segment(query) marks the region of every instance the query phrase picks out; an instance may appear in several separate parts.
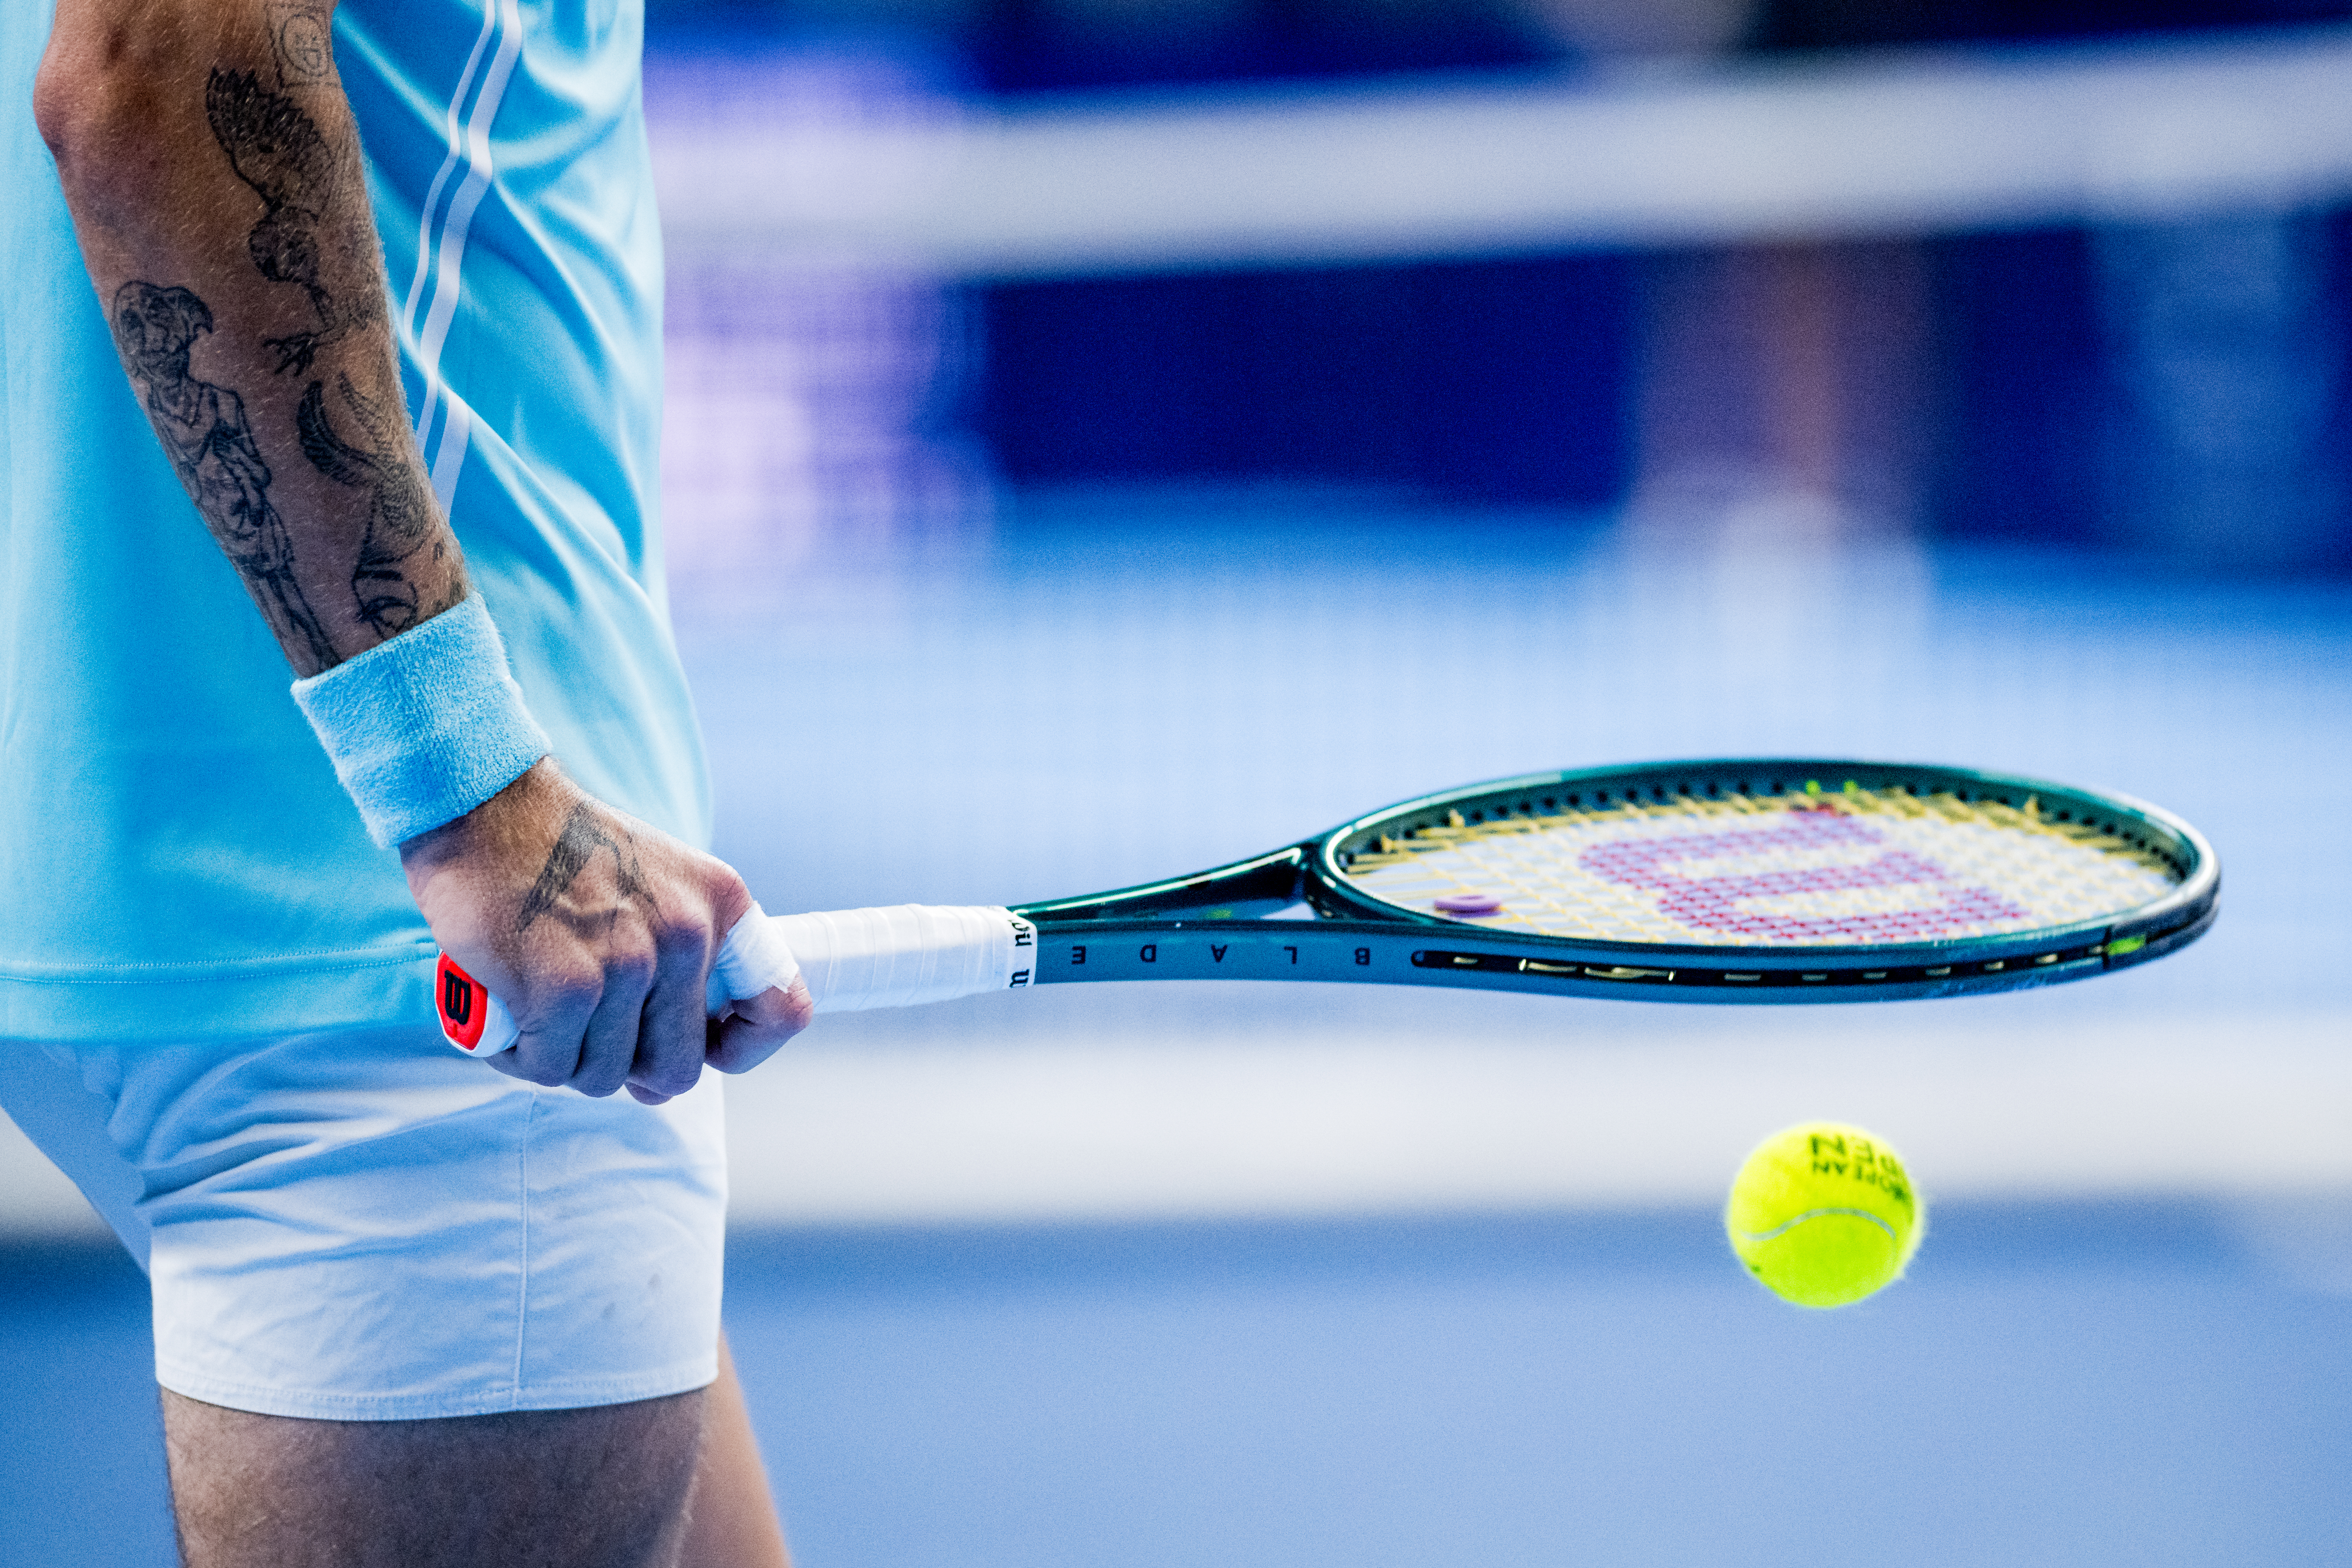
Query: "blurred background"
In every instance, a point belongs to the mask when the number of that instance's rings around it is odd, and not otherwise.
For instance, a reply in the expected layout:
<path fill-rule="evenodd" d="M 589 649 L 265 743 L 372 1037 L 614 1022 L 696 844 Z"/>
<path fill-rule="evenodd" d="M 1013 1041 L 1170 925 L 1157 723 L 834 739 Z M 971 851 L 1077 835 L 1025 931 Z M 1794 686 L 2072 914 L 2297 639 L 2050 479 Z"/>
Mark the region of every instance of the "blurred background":
<path fill-rule="evenodd" d="M 2225 919 L 2186 954 L 2092 986 L 1882 1009 L 1643 1007 L 1305 986 L 1079 987 L 824 1022 L 793 1054 L 729 1085 L 737 1195 L 729 1325 L 804 1564 L 1796 1563 L 1855 1552 L 1916 1563 L 2352 1563 L 2352 1013 L 2339 983 L 2352 847 L 2331 827 L 2352 765 L 2352 4 L 1977 0 L 650 0 L 646 93 L 670 247 L 665 497 L 674 607 L 711 750 L 719 844 L 771 908 L 1034 900 L 1213 865 L 1433 787 L 1527 770 L 1680 755 L 1814 753 L 1949 761 L 2126 790 L 2199 822 L 2226 864 Z M 140 1279 L 28 1147 L 0 1142 L 0 1559 L 170 1562 Z M 1749 1145 L 1805 1117 L 1862 1121 L 1906 1152 L 1934 1215 L 1912 1279 L 1860 1308 L 1812 1316 L 1765 1298 L 1729 1258 L 1713 1213 Z"/>

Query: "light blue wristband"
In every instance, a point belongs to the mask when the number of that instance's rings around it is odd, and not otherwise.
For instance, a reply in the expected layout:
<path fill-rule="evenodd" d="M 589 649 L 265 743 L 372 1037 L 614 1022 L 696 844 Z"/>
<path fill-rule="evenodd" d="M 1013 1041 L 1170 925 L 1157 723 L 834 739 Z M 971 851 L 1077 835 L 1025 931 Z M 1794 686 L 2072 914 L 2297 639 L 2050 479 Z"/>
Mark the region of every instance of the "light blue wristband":
<path fill-rule="evenodd" d="M 356 803 L 370 836 L 379 847 L 392 847 L 456 819 L 494 795 L 551 750 L 548 738 L 528 711 L 521 690 L 509 673 L 501 638 L 478 592 L 457 605 L 317 676 L 294 681 L 291 692 L 328 753 L 342 785 Z"/>

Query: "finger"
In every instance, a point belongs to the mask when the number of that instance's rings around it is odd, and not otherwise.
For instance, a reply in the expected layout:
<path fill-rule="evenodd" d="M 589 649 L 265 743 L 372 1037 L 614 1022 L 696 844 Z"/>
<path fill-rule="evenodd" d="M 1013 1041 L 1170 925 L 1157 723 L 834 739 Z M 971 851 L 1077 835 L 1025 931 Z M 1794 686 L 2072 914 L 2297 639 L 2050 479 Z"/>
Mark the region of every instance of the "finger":
<path fill-rule="evenodd" d="M 740 1073 L 761 1063 L 814 1020 L 814 1001 L 803 980 L 796 976 L 786 988 L 772 988 L 754 997 L 734 1001 L 730 1016 L 711 1027 L 708 1064 L 728 1073 Z"/>
<path fill-rule="evenodd" d="M 656 1103 L 693 1089 L 703 1069 L 706 1046 L 706 979 L 716 939 L 706 930 L 690 932 L 665 945 L 660 966 L 646 1003 L 635 1057 L 627 1079 L 631 1092 L 645 1103 Z"/>
<path fill-rule="evenodd" d="M 618 1090 L 628 1078 L 638 1051 L 646 1004 L 656 969 L 651 953 L 609 955 L 605 961 L 603 992 L 586 1025 L 576 1069 L 568 1086 L 591 1098 L 604 1098 Z"/>
<path fill-rule="evenodd" d="M 513 1049 L 487 1058 L 497 1071 L 549 1088 L 569 1083 L 581 1069 L 584 1034 L 598 1004 L 601 978 L 584 975 L 568 978 L 541 977 L 524 1011 L 517 1015 L 520 1032 Z"/>
<path fill-rule="evenodd" d="M 513 1079 L 529 1081 L 524 1068 L 516 1059 L 513 1049 L 491 1057 L 476 1058 L 495 1071 Z"/>

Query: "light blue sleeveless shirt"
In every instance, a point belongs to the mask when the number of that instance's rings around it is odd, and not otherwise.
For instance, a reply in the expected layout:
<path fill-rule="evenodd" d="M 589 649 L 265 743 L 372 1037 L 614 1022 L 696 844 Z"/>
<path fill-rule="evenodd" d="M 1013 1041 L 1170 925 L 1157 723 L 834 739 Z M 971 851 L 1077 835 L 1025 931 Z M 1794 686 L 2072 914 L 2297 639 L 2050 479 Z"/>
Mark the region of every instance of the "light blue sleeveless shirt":
<path fill-rule="evenodd" d="M 375 849 L 288 692 L 292 672 L 176 479 L 119 363 L 30 105 L 51 6 L 25 0 L 0 21 L 0 1037 L 172 1041 L 403 1020 L 429 1023 L 432 942 L 391 851 Z M 361 128 L 409 403 L 427 465 L 535 714 L 571 774 L 596 795 L 697 846 L 708 843 L 708 792 L 693 713 L 671 641 L 655 512 L 660 382 L 660 247 L 640 104 L 641 0 L 342 0 L 335 28 L 339 69 Z"/>

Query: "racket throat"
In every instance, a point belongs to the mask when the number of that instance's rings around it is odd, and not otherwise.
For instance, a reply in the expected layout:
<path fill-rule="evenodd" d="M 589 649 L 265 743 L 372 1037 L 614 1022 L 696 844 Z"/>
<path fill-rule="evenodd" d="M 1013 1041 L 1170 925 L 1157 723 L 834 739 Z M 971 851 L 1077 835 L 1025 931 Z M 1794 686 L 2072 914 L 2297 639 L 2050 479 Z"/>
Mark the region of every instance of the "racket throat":
<path fill-rule="evenodd" d="M 1072 899 L 1016 906 L 1012 912 L 1040 922 L 1112 920 L 1258 920 L 1300 903 L 1307 894 L 1307 868 L 1315 843 L 1291 847 L 1234 865 L 1176 879 Z"/>

